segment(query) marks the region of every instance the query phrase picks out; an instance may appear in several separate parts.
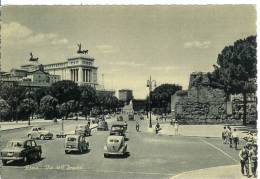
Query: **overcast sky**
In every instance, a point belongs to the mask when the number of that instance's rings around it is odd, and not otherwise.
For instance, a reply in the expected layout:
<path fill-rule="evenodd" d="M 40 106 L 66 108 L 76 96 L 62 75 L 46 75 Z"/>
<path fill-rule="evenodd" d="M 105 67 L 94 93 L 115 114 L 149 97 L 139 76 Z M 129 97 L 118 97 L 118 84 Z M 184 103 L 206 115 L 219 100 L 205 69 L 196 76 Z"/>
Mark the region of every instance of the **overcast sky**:
<path fill-rule="evenodd" d="M 170 83 L 177 83 L 187 89 L 190 72 L 201 71 L 205 72 L 214 70 L 212 65 L 216 63 L 218 53 L 227 45 L 232 44 L 235 40 L 256 34 L 256 12 L 255 7 L 250 5 L 223 6 L 183 6 L 177 5 L 167 6 L 162 6 L 41 6 L 5 6 L 2 10 L 2 70 L 7 71 L 13 68 L 17 68 L 28 60 L 30 51 L 34 53 L 42 64 L 62 62 L 77 52 L 77 43 L 81 42 L 83 47 L 89 49 L 89 54 L 96 59 L 95 63 L 99 68 L 98 72 L 99 82 L 101 82 L 101 74 L 104 74 L 105 88 L 115 89 L 132 88 L 135 98 L 144 98 L 148 93 L 146 82 L 150 74 L 157 84 Z"/>

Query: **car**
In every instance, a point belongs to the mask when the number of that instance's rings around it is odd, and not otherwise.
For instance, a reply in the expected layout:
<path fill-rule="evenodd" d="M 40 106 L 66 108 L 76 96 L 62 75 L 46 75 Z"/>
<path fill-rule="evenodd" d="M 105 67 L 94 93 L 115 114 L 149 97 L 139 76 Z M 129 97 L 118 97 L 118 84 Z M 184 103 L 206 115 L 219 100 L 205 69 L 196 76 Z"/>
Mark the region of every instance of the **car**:
<path fill-rule="evenodd" d="M 107 131 L 108 129 L 108 125 L 106 121 L 99 121 L 97 128 L 98 132 L 99 131 L 103 130 L 101 131 Z"/>
<path fill-rule="evenodd" d="M 65 143 L 65 154 L 67 154 L 72 151 L 77 151 L 81 153 L 82 153 L 88 150 L 89 148 L 89 143 L 86 139 L 85 136 L 81 135 L 72 134 L 68 134 L 67 136 L 66 134 Z"/>
<path fill-rule="evenodd" d="M 104 156 L 105 158 L 110 156 L 111 155 L 120 155 L 124 156 L 127 152 L 127 143 L 125 142 L 125 138 L 122 136 L 108 136 L 106 143 L 104 147 Z"/>
<path fill-rule="evenodd" d="M 128 114 L 128 119 L 129 121 L 133 121 L 134 119 L 134 114 Z"/>
<path fill-rule="evenodd" d="M 117 117 L 117 121 L 123 121 L 123 115 L 122 117 L 121 115 Z"/>
<path fill-rule="evenodd" d="M 110 135 L 113 135 L 126 137 L 125 131 L 126 133 L 126 128 L 125 124 L 113 124 L 111 127 L 110 131 Z"/>
<path fill-rule="evenodd" d="M 53 133 L 52 133 L 44 128 L 42 127 L 32 127 L 27 134 L 28 138 L 33 139 L 42 139 L 40 140 L 48 139 L 52 139 L 53 137 Z"/>
<path fill-rule="evenodd" d="M 90 136 L 91 134 L 91 130 L 89 126 L 90 125 L 85 124 L 84 125 L 80 125 L 76 126 L 75 130 L 75 134 L 86 136 Z"/>
<path fill-rule="evenodd" d="M 6 165 L 8 161 L 17 161 L 19 160 L 24 162 L 24 164 L 26 164 L 31 161 L 34 160 L 40 160 L 41 158 L 42 150 L 41 146 L 36 144 L 35 140 L 31 139 L 16 139 L 8 141 L 6 147 L 1 150 L 1 156 L 2 164 L 5 165 Z"/>

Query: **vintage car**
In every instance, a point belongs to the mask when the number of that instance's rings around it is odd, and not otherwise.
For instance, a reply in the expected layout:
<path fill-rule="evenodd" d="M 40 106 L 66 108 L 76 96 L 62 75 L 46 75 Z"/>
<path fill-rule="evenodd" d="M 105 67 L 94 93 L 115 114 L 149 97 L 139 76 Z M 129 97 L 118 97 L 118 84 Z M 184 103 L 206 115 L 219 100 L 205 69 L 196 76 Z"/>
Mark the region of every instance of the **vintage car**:
<path fill-rule="evenodd" d="M 110 131 L 110 135 L 113 135 L 122 136 L 126 137 L 125 132 L 126 134 L 126 128 L 125 124 L 121 123 L 123 124 L 113 124 L 111 127 Z"/>
<path fill-rule="evenodd" d="M 83 152 L 88 150 L 89 148 L 89 143 L 86 139 L 85 136 L 72 134 L 68 134 L 67 136 L 66 134 L 65 143 L 65 153 L 67 154 L 72 151 L 77 151 L 81 153 L 83 153 Z"/>
<path fill-rule="evenodd" d="M 40 139 L 42 140 L 47 139 L 52 139 L 53 137 L 53 133 L 52 133 L 44 128 L 42 127 L 32 127 L 27 134 L 28 138 L 33 139 Z"/>
<path fill-rule="evenodd" d="M 123 121 L 123 115 L 122 117 L 121 115 L 117 117 L 117 121 Z"/>
<path fill-rule="evenodd" d="M 98 131 L 107 131 L 108 129 L 108 125 L 106 121 L 99 121 L 97 128 Z"/>
<path fill-rule="evenodd" d="M 40 160 L 41 158 L 42 151 L 41 146 L 36 144 L 35 140 L 31 139 L 18 139 L 16 140 L 11 140 L 7 143 L 6 147 L 1 150 L 1 158 L 3 165 L 6 165 L 8 161 L 13 161 L 20 160 L 24 162 L 24 164 L 26 164 L 31 161 L 34 160 Z"/>
<path fill-rule="evenodd" d="M 78 135 L 89 136 L 91 135 L 91 130 L 89 126 L 90 125 L 85 124 L 84 125 L 80 125 L 76 126 L 75 133 L 76 134 Z"/>
<path fill-rule="evenodd" d="M 108 136 L 106 143 L 106 145 L 104 147 L 104 156 L 105 158 L 110 156 L 111 155 L 122 155 L 124 156 L 127 152 L 127 143 L 125 142 L 125 138 L 122 136 Z"/>

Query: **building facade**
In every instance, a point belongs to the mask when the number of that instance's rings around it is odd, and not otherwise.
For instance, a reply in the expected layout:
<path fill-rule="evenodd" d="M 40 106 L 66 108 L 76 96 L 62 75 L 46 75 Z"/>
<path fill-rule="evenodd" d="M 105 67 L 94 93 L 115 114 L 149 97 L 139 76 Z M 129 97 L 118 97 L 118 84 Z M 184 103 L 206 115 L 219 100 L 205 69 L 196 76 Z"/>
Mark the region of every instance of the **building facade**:
<path fill-rule="evenodd" d="M 97 77 L 97 73 L 98 67 L 94 66 L 94 61 L 95 59 L 87 54 L 78 54 L 74 56 L 69 58 L 68 58 L 66 62 L 60 63 L 47 64 L 45 65 L 44 66 L 45 71 L 53 75 L 59 75 L 61 80 L 71 80 L 78 84 L 79 85 L 89 85 L 95 88 L 98 84 Z"/>

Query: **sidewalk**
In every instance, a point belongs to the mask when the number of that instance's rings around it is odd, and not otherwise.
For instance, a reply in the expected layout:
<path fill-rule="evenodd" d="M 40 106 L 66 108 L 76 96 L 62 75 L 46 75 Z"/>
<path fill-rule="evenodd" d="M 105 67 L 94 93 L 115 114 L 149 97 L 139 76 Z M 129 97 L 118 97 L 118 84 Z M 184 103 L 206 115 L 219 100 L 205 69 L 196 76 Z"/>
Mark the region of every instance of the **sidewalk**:
<path fill-rule="evenodd" d="M 15 122 L 17 121 L 9 122 L 0 122 L 0 131 L 2 131 L 14 129 L 29 127 L 32 127 L 34 125 L 44 124 L 49 123 L 53 123 L 53 121 L 51 120 L 38 119 L 36 120 L 31 120 L 31 126 L 29 126 L 28 125 L 28 121 L 18 121 L 18 123 Z"/>
<path fill-rule="evenodd" d="M 173 179 L 213 179 L 244 179 L 248 177 L 242 175 L 240 172 L 240 166 L 238 165 L 228 165 L 230 166 L 225 166 L 215 167 L 197 170 L 191 171 L 186 172 L 178 174 L 170 178 Z M 252 176 L 251 178 L 253 178 Z"/>
<path fill-rule="evenodd" d="M 178 134 L 182 136 L 202 137 L 217 137 L 221 138 L 221 133 L 223 130 L 224 124 L 219 124 L 221 125 L 179 125 Z M 159 134 L 164 135 L 174 136 L 175 134 L 174 126 L 169 124 L 170 123 L 160 123 L 161 131 L 160 129 Z M 248 129 L 245 128 L 247 127 L 241 126 L 231 126 L 232 130 L 235 128 L 237 129 L 239 138 L 242 138 L 246 136 Z M 147 132 L 152 133 L 154 133 L 154 127 L 152 128 L 148 128 L 147 126 Z M 240 129 L 243 128 L 243 130 Z"/>

